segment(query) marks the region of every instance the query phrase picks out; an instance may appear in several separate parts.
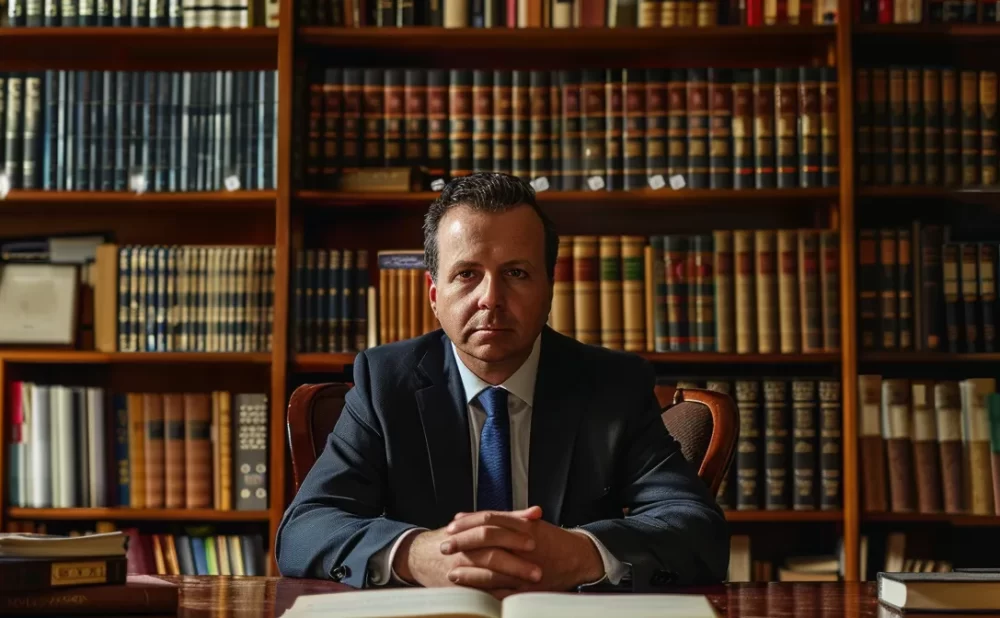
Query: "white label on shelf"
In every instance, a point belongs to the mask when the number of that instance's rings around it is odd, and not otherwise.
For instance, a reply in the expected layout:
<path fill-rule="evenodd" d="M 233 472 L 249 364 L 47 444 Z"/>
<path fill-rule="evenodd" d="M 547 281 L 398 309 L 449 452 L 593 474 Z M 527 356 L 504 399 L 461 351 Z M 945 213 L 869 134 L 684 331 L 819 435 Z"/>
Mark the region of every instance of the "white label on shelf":
<path fill-rule="evenodd" d="M 604 179 L 599 176 L 592 176 L 587 179 L 587 184 L 590 188 L 590 189 L 595 191 L 603 189 L 605 186 Z"/>
<path fill-rule="evenodd" d="M 224 185 L 227 191 L 236 191 L 240 189 L 241 185 L 239 177 L 234 174 L 227 176 L 224 180 Z"/>
<path fill-rule="evenodd" d="M 530 184 L 534 188 L 536 192 L 540 192 L 545 191 L 550 188 L 550 184 L 546 177 L 543 176 L 532 180 Z"/>
<path fill-rule="evenodd" d="M 649 177 L 648 181 L 649 185 L 652 189 L 657 190 L 661 189 L 666 186 L 666 181 L 661 173 L 656 175 Z"/>
<path fill-rule="evenodd" d="M 147 181 L 145 176 L 141 173 L 137 173 L 130 176 L 129 183 L 130 189 L 136 193 L 141 194 L 145 192 L 147 188 Z"/>
<path fill-rule="evenodd" d="M 436 191 L 440 191 L 444 189 L 446 182 L 442 179 L 439 178 L 432 181 L 430 185 L 432 190 Z"/>
<path fill-rule="evenodd" d="M 11 188 L 11 183 L 8 175 L 4 172 L 0 172 L 0 199 L 5 199 L 9 193 Z"/>
<path fill-rule="evenodd" d="M 669 182 L 672 189 L 677 190 L 684 188 L 686 184 L 684 177 L 681 175 L 675 175 L 670 177 Z"/>

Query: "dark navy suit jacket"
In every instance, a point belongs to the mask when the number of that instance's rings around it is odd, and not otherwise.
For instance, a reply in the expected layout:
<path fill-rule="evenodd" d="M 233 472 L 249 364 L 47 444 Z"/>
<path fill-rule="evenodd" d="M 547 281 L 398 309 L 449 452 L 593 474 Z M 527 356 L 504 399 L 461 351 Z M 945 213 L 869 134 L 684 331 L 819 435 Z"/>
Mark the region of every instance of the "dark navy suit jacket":
<path fill-rule="evenodd" d="M 658 590 L 669 584 L 715 583 L 726 577 L 729 554 L 728 529 L 721 510 L 663 425 L 654 393 L 655 374 L 650 364 L 638 356 L 585 345 L 547 327 L 543 330 L 530 433 L 529 462 L 529 504 L 541 506 L 544 520 L 567 528 L 579 526 L 595 535 L 617 559 L 631 566 L 631 575 L 622 584 L 635 591 Z M 447 336 L 440 330 L 413 339 L 375 347 L 358 355 L 354 367 L 354 387 L 324 449 L 282 518 L 274 545 L 279 569 L 285 576 L 335 579 L 359 588 L 368 586 L 368 559 L 414 525 L 434 530 L 447 524 L 458 511 L 472 511 L 473 501 L 468 416 L 456 360 Z"/>

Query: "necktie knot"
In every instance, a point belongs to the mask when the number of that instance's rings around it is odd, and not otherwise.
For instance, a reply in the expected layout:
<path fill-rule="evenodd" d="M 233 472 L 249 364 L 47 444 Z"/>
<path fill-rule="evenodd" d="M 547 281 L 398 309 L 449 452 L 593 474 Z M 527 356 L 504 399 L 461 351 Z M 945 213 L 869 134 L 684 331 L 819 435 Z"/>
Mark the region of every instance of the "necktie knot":
<path fill-rule="evenodd" d="M 507 409 L 507 391 L 499 387 L 489 387 L 480 392 L 478 399 L 488 417 L 492 417 L 498 413 L 503 414 Z"/>

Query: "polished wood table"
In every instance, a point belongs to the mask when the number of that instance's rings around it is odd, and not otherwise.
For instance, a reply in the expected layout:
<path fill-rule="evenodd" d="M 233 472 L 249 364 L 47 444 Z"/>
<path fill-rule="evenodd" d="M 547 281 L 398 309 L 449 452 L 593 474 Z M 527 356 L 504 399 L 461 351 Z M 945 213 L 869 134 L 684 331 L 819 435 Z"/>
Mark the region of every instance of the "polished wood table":
<path fill-rule="evenodd" d="M 760 583 L 756 584 L 734 584 L 700 588 L 682 588 L 670 592 L 705 594 L 723 616 L 750 618 L 756 617 L 795 618 L 814 616 L 826 618 L 877 618 L 879 614 L 874 583 Z M 330 581 L 280 578 L 210 576 L 160 576 L 181 586 L 179 618 L 278 618 L 292 605 L 298 596 L 347 590 L 347 586 Z"/>

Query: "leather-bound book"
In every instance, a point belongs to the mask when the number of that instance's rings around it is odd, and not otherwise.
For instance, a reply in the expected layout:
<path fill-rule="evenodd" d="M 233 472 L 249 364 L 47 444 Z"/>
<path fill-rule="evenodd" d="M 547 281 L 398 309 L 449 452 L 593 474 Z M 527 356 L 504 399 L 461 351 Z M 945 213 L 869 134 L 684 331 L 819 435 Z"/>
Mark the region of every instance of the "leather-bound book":
<path fill-rule="evenodd" d="M 735 324 L 736 352 L 741 354 L 757 352 L 758 346 L 757 308 L 755 278 L 755 242 L 753 230 L 733 230 Z"/>
<path fill-rule="evenodd" d="M 915 322 L 914 317 L 915 281 L 912 248 L 912 233 L 910 228 L 901 227 L 897 231 L 897 262 L 898 322 L 898 350 L 910 350 L 914 348 L 915 335 L 914 328 Z"/>
<path fill-rule="evenodd" d="M 410 167 L 419 167 L 427 164 L 428 126 L 428 71 L 421 69 L 406 69 L 405 74 L 404 97 L 404 149 L 406 165 Z"/>
<path fill-rule="evenodd" d="M 972 378 L 960 382 L 962 414 L 962 435 L 965 458 L 964 464 L 965 502 L 967 513 L 975 515 L 994 515 L 994 511 L 993 482 L 992 484 L 989 415 L 987 407 L 987 398 L 990 393 L 996 392 L 996 380 L 992 378 Z"/>
<path fill-rule="evenodd" d="M 186 503 L 185 486 L 186 481 L 185 464 L 185 430 L 183 397 L 177 393 L 165 393 L 162 397 L 165 445 L 165 507 L 173 509 L 184 508 Z"/>
<path fill-rule="evenodd" d="M 624 348 L 624 334 L 622 280 L 622 249 L 621 236 L 600 236 L 599 241 L 599 250 L 600 272 L 599 277 L 601 346 L 611 349 L 620 350 Z"/>
<path fill-rule="evenodd" d="M 687 92 L 687 72 L 682 69 L 672 69 L 669 73 L 669 78 L 666 84 L 667 143 L 666 154 L 666 164 L 668 177 L 673 177 L 679 175 L 686 179 L 689 173 L 688 167 L 689 155 L 691 151 L 688 138 L 690 115 Z M 657 84 L 653 82 L 650 87 L 656 88 Z M 649 108 L 651 112 L 655 113 L 655 108 Z"/>
<path fill-rule="evenodd" d="M 994 352 L 996 348 L 996 327 L 994 319 L 995 312 L 994 307 L 997 298 L 996 289 L 997 247 L 996 243 L 978 243 L 978 275 L 979 297 L 977 312 L 980 325 L 982 348 L 983 352 Z"/>
<path fill-rule="evenodd" d="M 821 297 L 821 280 L 819 271 L 822 266 L 820 258 L 820 230 L 810 229 L 798 229 L 797 264 L 798 268 L 797 279 L 800 323 L 798 331 L 801 335 L 801 351 L 805 353 L 823 352 L 823 327 Z"/>
<path fill-rule="evenodd" d="M 817 509 L 819 484 L 817 476 L 819 448 L 818 438 L 820 415 L 816 380 L 793 380 L 791 384 L 793 413 L 791 421 L 792 427 L 792 509 L 797 510 L 813 510 Z"/>
<path fill-rule="evenodd" d="M 741 510 L 757 510 L 763 506 L 763 481 L 761 474 L 764 458 L 762 401 L 759 382 L 755 380 L 736 380 L 735 385 L 735 397 L 740 419 L 740 430 L 734 464 L 737 469 L 736 509 Z"/>
<path fill-rule="evenodd" d="M 979 318 L 978 313 L 979 302 L 978 247 L 976 243 L 964 242 L 959 245 L 960 277 L 960 295 L 962 310 L 962 327 L 961 331 L 962 351 L 969 353 L 981 351 Z"/>
<path fill-rule="evenodd" d="M 764 420 L 765 454 L 764 458 L 765 480 L 765 508 L 769 510 L 785 510 L 790 508 L 790 497 L 792 485 L 790 478 L 791 463 L 790 434 L 792 427 L 790 411 L 791 403 L 788 398 L 788 383 L 783 379 L 765 379 L 762 384 L 764 397 Z"/>
<path fill-rule="evenodd" d="M 944 509 L 946 513 L 957 514 L 965 512 L 963 493 L 964 489 L 962 426 L 962 408 L 959 384 L 954 381 L 939 381 L 934 384 L 933 402 L 936 425 L 939 456 L 941 471 L 941 483 Z"/>
<path fill-rule="evenodd" d="M 941 74 L 940 69 L 932 68 L 923 68 L 921 74 L 922 78 L 921 107 L 923 114 L 921 125 L 923 132 L 923 177 L 925 185 L 938 186 L 943 182 L 943 167 L 941 97 Z"/>
<path fill-rule="evenodd" d="M 907 133 L 906 92 L 906 70 L 899 66 L 891 66 L 888 70 L 889 87 L 888 92 L 888 100 L 890 139 L 890 148 L 889 161 L 890 175 L 889 182 L 893 185 L 904 185 L 908 183 L 907 170 L 908 166 L 907 155 L 908 150 Z"/>
<path fill-rule="evenodd" d="M 645 316 L 644 307 L 644 261 L 643 256 L 646 238 L 642 236 L 625 236 L 621 238 L 622 248 L 622 268 L 624 335 L 624 349 L 628 351 L 644 351 L 646 347 Z"/>
<path fill-rule="evenodd" d="M 889 76 L 887 68 L 871 68 L 872 139 L 872 185 L 883 186 L 889 184 L 890 176 L 890 124 L 889 101 Z"/>
<path fill-rule="evenodd" d="M 928 380 L 913 380 L 911 384 L 911 399 L 913 411 L 913 457 L 918 511 L 924 513 L 934 513 L 943 511 L 940 457 L 939 456 L 937 427 L 934 406 L 933 382 Z"/>
<path fill-rule="evenodd" d="M 529 102 L 530 107 L 529 150 L 529 176 L 532 181 L 545 177 L 550 189 L 558 190 L 557 186 L 553 184 L 551 143 L 552 139 L 552 118 L 550 94 L 551 90 L 549 71 L 530 71 Z"/>
<path fill-rule="evenodd" d="M 710 187 L 709 117 L 709 69 L 695 68 L 687 70 L 686 96 L 687 106 L 687 139 L 688 167 L 686 181 L 687 186 L 693 189 L 704 189 Z"/>
<path fill-rule="evenodd" d="M 987 186 L 993 186 L 998 183 L 997 133 L 998 129 L 997 108 L 997 71 L 984 70 L 979 73 L 980 144 L 981 154 L 981 184 Z"/>
<path fill-rule="evenodd" d="M 560 236 L 555 267 L 550 326 L 555 330 L 571 337 L 575 336 L 574 303 L 574 236 Z"/>
<path fill-rule="evenodd" d="M 857 183 L 862 186 L 873 184 L 873 164 L 872 160 L 873 134 L 872 85 L 871 69 L 860 67 L 855 70 L 854 112 L 855 118 L 855 151 Z"/>
<path fill-rule="evenodd" d="M 733 187 L 733 72 L 728 69 L 709 68 L 708 72 L 709 90 L 708 94 L 709 116 L 709 158 L 710 188 L 715 189 L 725 189 Z M 715 3 L 699 3 L 699 7 L 705 4 Z"/>
<path fill-rule="evenodd" d="M 583 343 L 599 345 L 601 341 L 601 324 L 599 282 L 599 259 L 598 236 L 575 236 L 573 245 L 574 295 L 574 314 L 576 338 Z"/>
<path fill-rule="evenodd" d="M 775 230 L 756 230 L 754 242 L 754 277 L 756 284 L 757 352 L 764 354 L 780 352 L 779 321 L 779 306 L 777 260 L 777 235 Z"/>
<path fill-rule="evenodd" d="M 646 164 L 647 124 L 645 71 L 641 69 L 627 69 L 625 73 L 623 89 L 624 109 L 624 118 L 623 189 L 628 190 L 641 190 L 647 185 Z M 660 120 L 665 124 L 665 116 Z"/>
<path fill-rule="evenodd" d="M 867 512 L 883 512 L 888 510 L 885 452 L 885 448 L 881 426 L 882 409 L 881 402 L 882 392 L 881 375 L 859 375 L 858 393 L 860 398 L 859 414 L 860 468 L 862 472 L 861 484 L 862 490 L 862 509 Z"/>
<path fill-rule="evenodd" d="M 605 148 L 607 127 L 605 87 L 605 74 L 603 70 L 588 70 L 583 71 L 581 90 L 582 118 L 582 150 L 581 154 L 583 182 L 582 190 L 599 190 L 605 188 L 606 161 Z"/>
<path fill-rule="evenodd" d="M 448 95 L 448 111 L 449 129 L 448 133 L 449 175 L 453 178 L 469 175 L 473 170 L 473 75 L 471 70 L 460 70 L 452 69 L 450 73 Z"/>
<path fill-rule="evenodd" d="M 820 67 L 820 103 L 821 125 L 820 154 L 821 183 L 822 187 L 834 187 L 839 186 L 840 174 L 839 144 L 840 129 L 839 124 L 839 91 L 836 68 L 832 67 Z"/>
<path fill-rule="evenodd" d="M 559 74 L 561 109 L 561 133 L 560 152 L 562 176 L 561 183 L 561 190 L 566 191 L 582 190 L 584 186 L 583 148 L 582 99 L 581 91 L 582 73 L 577 70 L 561 70 Z"/>
<path fill-rule="evenodd" d="M 513 72 L 508 70 L 495 70 L 493 74 L 492 101 L 493 124 L 492 163 L 488 169 L 497 172 L 511 174 L 513 167 L 513 126 L 514 120 L 513 97 Z"/>
<path fill-rule="evenodd" d="M 526 71 L 514 71 L 512 77 L 511 103 L 512 123 L 511 150 L 511 171 L 514 176 L 526 179 L 531 179 L 531 127 L 532 115 L 531 104 L 530 73 Z M 546 95 L 544 102 L 549 101 Z"/>
<path fill-rule="evenodd" d="M 361 161 L 363 166 L 370 167 L 383 167 L 385 158 L 386 106 L 385 69 L 369 68 L 364 70 L 362 93 L 363 97 L 363 145 Z"/>
<path fill-rule="evenodd" d="M 213 470 L 212 431 L 211 422 L 212 418 L 211 401 L 209 395 L 204 393 L 187 393 L 183 395 L 184 403 L 185 443 L 185 484 L 186 508 L 212 508 L 213 486 Z"/>
<path fill-rule="evenodd" d="M 818 187 L 822 185 L 822 174 L 821 170 L 822 156 L 821 142 L 822 126 L 822 102 L 820 94 L 820 73 L 818 67 L 800 67 L 798 78 L 798 115 L 799 119 L 798 142 L 799 174 L 799 187 Z"/>
<path fill-rule="evenodd" d="M 664 239 L 664 254 L 665 264 L 668 347 L 669 351 L 690 351 L 690 318 L 688 307 L 689 282 L 687 263 L 688 237 L 684 235 L 667 235 Z"/>
<path fill-rule="evenodd" d="M 906 67 L 905 72 L 905 97 L 907 128 L 907 175 L 908 183 L 912 185 L 926 184 L 924 173 L 924 134 L 923 121 L 924 117 L 923 106 L 923 94 L 921 69 L 917 67 Z"/>
<path fill-rule="evenodd" d="M 914 484 L 912 434 L 913 421 L 910 403 L 910 385 L 907 379 L 883 379 L 882 384 L 882 430 L 886 445 L 889 479 L 890 504 L 892 512 L 913 512 L 916 508 Z"/>
<path fill-rule="evenodd" d="M 839 257 L 840 253 L 839 238 L 840 230 L 822 230 L 820 234 L 820 252 L 821 260 L 820 280 L 823 348 L 827 352 L 834 352 L 840 349 L 841 332 L 840 325 L 840 268 Z"/>
<path fill-rule="evenodd" d="M 668 141 L 674 130 L 675 119 L 682 127 L 687 118 L 682 108 L 680 115 L 675 118 L 671 104 L 674 98 L 668 89 L 668 71 L 664 69 L 647 69 L 645 73 L 645 167 L 643 185 L 647 178 L 659 174 L 669 174 L 668 165 Z"/>
<path fill-rule="evenodd" d="M 146 478 L 146 508 L 160 508 L 164 507 L 165 491 L 165 464 L 164 421 L 163 398 L 161 394 L 151 393 L 143 393 L 143 406 L 145 437 L 144 443 L 146 462 L 145 468 Z"/>
<path fill-rule="evenodd" d="M 715 305 L 714 309 L 715 325 L 715 348 L 717 352 L 728 353 L 736 352 L 736 313 L 734 279 L 734 259 L 733 232 L 729 230 L 714 230 L 713 235 L 713 248 L 714 252 L 713 261 L 715 285 Z"/>
<path fill-rule="evenodd" d="M 839 380 L 818 380 L 818 394 L 820 413 L 819 442 L 819 471 L 820 483 L 819 500 L 821 510 L 835 510 L 842 507 L 842 421 L 841 384 Z"/>
<path fill-rule="evenodd" d="M 799 294 L 800 288 L 798 256 L 798 231 L 793 229 L 782 229 L 777 231 L 777 261 L 779 332 L 779 348 L 781 353 L 797 353 L 801 350 L 802 327 L 800 317 Z"/>
<path fill-rule="evenodd" d="M 895 230 L 891 228 L 883 228 L 878 231 L 878 263 L 879 277 L 878 310 L 880 329 L 880 336 L 879 341 L 881 349 L 890 350 L 898 349 L 898 293 L 897 262 L 898 256 Z"/>
<path fill-rule="evenodd" d="M 606 125 L 605 142 L 605 188 L 610 191 L 621 191 L 624 186 L 624 114 L 623 85 L 624 77 L 622 69 L 607 69 L 604 86 L 605 94 Z"/>
<path fill-rule="evenodd" d="M 961 132 L 961 184 L 966 187 L 979 185 L 981 181 L 981 140 L 979 88 L 978 73 L 973 70 L 961 70 L 959 76 L 960 81 L 959 96 L 960 122 Z"/>
<path fill-rule="evenodd" d="M 961 320 L 959 316 L 961 284 L 960 271 L 960 244 L 951 242 L 942 243 L 941 258 L 942 282 L 944 305 L 945 329 L 948 351 L 954 353 L 960 351 L 960 342 L 965 340 L 965 333 L 961 329 Z"/>
<path fill-rule="evenodd" d="M 716 331 L 715 306 L 715 289 L 713 235 L 704 234 L 691 237 L 690 256 L 694 264 L 688 287 L 689 293 L 693 301 L 693 313 L 689 316 L 691 349 L 697 351 L 716 351 L 715 335 Z"/>
<path fill-rule="evenodd" d="M 494 163 L 493 156 L 493 144 L 495 125 L 493 115 L 493 97 L 494 77 L 493 70 L 473 70 L 472 101 L 473 105 L 472 110 L 472 171 L 476 172 L 485 171 L 492 171 Z"/>
<path fill-rule="evenodd" d="M 431 178 L 445 178 L 448 174 L 449 158 L 448 143 L 449 131 L 448 88 L 448 71 L 441 69 L 432 69 L 427 72 L 426 104 L 427 124 L 427 142 L 425 150 L 425 164 Z"/>
<path fill-rule="evenodd" d="M 793 68 L 778 68 L 775 72 L 775 124 L 777 179 L 777 187 L 782 189 L 798 187 L 800 173 L 798 136 L 799 130 L 799 120 L 798 71 Z"/>
<path fill-rule="evenodd" d="M 732 131 L 733 189 L 751 189 L 755 187 L 754 170 L 754 153 L 753 149 L 754 135 L 753 121 L 754 117 L 753 108 L 754 103 L 753 92 L 753 71 L 749 69 L 733 69 L 732 96 Z"/>
<path fill-rule="evenodd" d="M 953 68 L 942 68 L 941 73 L 941 109 L 943 168 L 943 184 L 947 186 L 956 186 L 962 183 L 962 123 L 959 105 L 959 82 L 958 71 Z"/>

